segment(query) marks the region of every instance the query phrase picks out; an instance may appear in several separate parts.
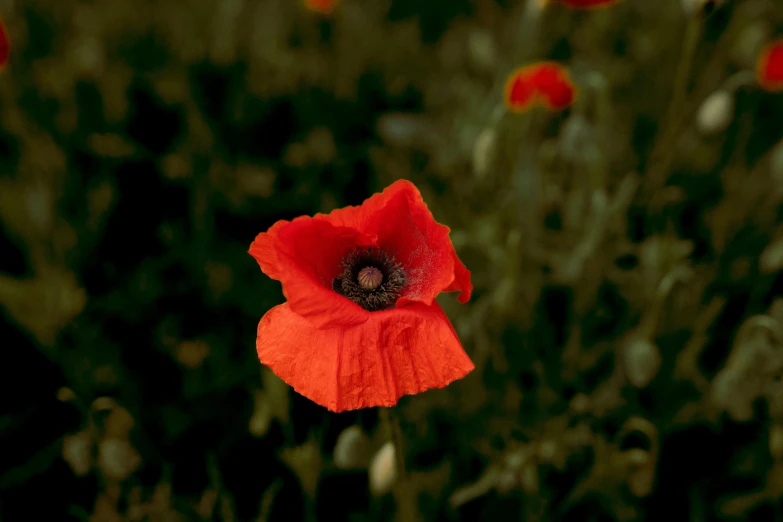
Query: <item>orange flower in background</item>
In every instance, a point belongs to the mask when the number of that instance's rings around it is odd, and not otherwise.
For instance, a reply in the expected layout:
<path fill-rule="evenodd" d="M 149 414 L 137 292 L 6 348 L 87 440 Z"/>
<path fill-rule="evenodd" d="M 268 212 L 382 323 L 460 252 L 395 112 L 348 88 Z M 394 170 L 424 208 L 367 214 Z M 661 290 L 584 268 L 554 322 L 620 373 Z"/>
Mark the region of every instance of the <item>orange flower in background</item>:
<path fill-rule="evenodd" d="M 458 258 L 449 237 L 449 229 L 435 221 L 415 185 L 402 179 L 357 206 L 334 210 L 329 214 L 278 222 L 255 238 L 249 250 L 265 274 L 281 282 L 287 302 L 271 309 L 259 322 L 256 341 L 259 360 L 299 393 L 334 412 L 395 404 L 401 396 L 443 387 L 473 370 L 474 366 L 463 349 L 453 327 L 434 298 L 442 292 L 460 291 L 459 302 L 468 302 L 472 289 L 470 273 Z"/>
<path fill-rule="evenodd" d="M 0 20 L 0 69 L 4 68 L 7 64 L 9 60 L 10 54 L 10 41 L 8 33 L 6 28 L 1 18 Z"/>
<path fill-rule="evenodd" d="M 337 3 L 337 0 L 304 0 L 305 6 L 310 10 L 318 13 L 325 14 L 330 14 L 333 10 Z"/>
<path fill-rule="evenodd" d="M 505 91 L 505 102 L 510 111 L 523 112 L 540 103 L 551 110 L 561 110 L 572 104 L 577 94 L 577 90 L 565 68 L 555 62 L 541 62 L 520 68 L 513 72 L 507 81 Z"/>
<path fill-rule="evenodd" d="M 760 55 L 757 65 L 757 81 L 762 88 L 768 91 L 774 92 L 783 91 L 783 40 L 778 40 L 767 45 Z"/>
<path fill-rule="evenodd" d="M 607 7 L 618 2 L 620 0 L 543 0 L 545 4 L 549 2 L 554 3 L 559 3 L 575 9 L 591 9 L 603 7 Z"/>

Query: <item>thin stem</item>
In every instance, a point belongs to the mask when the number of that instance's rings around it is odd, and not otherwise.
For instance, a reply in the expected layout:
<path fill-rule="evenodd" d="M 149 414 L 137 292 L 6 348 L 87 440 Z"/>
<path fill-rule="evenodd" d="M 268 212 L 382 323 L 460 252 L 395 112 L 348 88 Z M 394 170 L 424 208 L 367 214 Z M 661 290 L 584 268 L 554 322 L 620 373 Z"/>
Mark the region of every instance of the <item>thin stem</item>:
<path fill-rule="evenodd" d="M 381 408 L 382 421 L 386 426 L 390 439 L 394 446 L 396 465 L 396 479 L 394 487 L 394 493 L 397 503 L 397 519 L 401 522 L 414 522 L 418 519 L 415 501 L 410 488 L 410 482 L 407 475 L 405 463 L 405 449 L 403 437 L 398 416 L 393 408 Z"/>
<path fill-rule="evenodd" d="M 674 158 L 674 152 L 676 141 L 683 123 L 683 116 L 688 93 L 688 87 L 695 55 L 701 35 L 702 23 L 698 17 L 691 17 L 687 24 L 680 57 L 675 77 L 671 103 L 668 112 L 665 126 L 655 146 L 645 180 L 649 193 L 654 192 L 664 184 Z"/>

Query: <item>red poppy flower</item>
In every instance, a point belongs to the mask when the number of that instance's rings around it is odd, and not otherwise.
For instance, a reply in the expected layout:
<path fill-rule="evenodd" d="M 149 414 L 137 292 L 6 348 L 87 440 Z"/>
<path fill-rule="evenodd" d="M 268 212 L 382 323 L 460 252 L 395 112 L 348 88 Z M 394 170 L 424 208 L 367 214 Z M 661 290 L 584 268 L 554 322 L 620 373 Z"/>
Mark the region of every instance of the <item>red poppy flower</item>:
<path fill-rule="evenodd" d="M 4 68 L 9 60 L 10 54 L 10 40 L 5 26 L 2 20 L 0 18 L 0 69 Z"/>
<path fill-rule="evenodd" d="M 577 94 L 577 89 L 571 80 L 567 70 L 555 62 L 541 62 L 518 69 L 510 75 L 505 87 L 505 101 L 508 108 L 515 112 L 522 112 L 539 103 L 551 110 L 561 110 L 572 104 Z"/>
<path fill-rule="evenodd" d="M 783 91 L 783 40 L 778 40 L 766 46 L 760 55 L 757 66 L 757 79 L 759 84 L 763 89 L 773 92 Z"/>
<path fill-rule="evenodd" d="M 310 10 L 318 13 L 325 14 L 330 14 L 333 10 L 337 3 L 337 0 L 304 0 L 306 7 Z"/>
<path fill-rule="evenodd" d="M 450 322 L 434 298 L 441 292 L 460 291 L 459 302 L 468 302 L 472 289 L 470 273 L 458 258 L 449 238 L 449 229 L 435 221 L 415 186 L 402 179 L 358 206 L 334 210 L 329 214 L 278 222 L 256 237 L 249 250 L 266 275 L 281 282 L 287 302 L 270 310 L 258 323 L 257 350 L 260 361 L 298 392 L 334 412 L 366 407 L 395 405 L 401 396 L 443 387 L 475 368 L 463 349 Z"/>
<path fill-rule="evenodd" d="M 556 3 L 560 3 L 569 7 L 577 9 L 591 9 L 595 8 L 606 7 L 610 5 L 618 2 L 618 0 L 548 0 L 551 2 Z"/>

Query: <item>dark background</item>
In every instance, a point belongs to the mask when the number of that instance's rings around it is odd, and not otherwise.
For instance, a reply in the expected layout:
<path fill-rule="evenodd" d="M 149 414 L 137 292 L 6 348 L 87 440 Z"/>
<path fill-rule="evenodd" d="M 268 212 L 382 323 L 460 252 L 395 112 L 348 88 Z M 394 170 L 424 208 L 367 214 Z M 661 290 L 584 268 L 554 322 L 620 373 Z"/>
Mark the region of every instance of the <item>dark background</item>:
<path fill-rule="evenodd" d="M 395 503 L 391 494 L 371 495 L 365 463 L 385 440 L 375 410 L 333 414 L 303 398 L 259 366 L 254 349 L 256 322 L 283 298 L 279 284 L 263 275 L 246 251 L 253 237 L 277 221 L 357 203 L 398 178 L 417 183 L 437 220 L 449 225 L 458 254 L 473 273 L 474 298 L 465 306 L 448 294 L 441 299 L 477 369 L 451 387 L 401 399 L 399 410 L 422 521 L 783 521 L 783 420 L 780 389 L 783 271 L 783 94 L 763 93 L 751 82 L 755 59 L 764 43 L 783 32 L 783 11 L 776 1 L 730 1 L 704 14 L 687 15 L 680 0 L 628 0 L 590 13 L 509 0 L 343 0 L 330 16 L 320 16 L 294 0 L 24 0 L 0 2 L 13 45 L 11 62 L 0 82 L 0 520 L 392 521 Z M 567 65 L 581 91 L 575 106 L 561 113 L 505 114 L 501 86 L 512 68 L 546 58 Z M 366 454 L 355 447 L 358 469 L 342 470 L 332 463 L 337 436 L 356 424 L 370 437 Z M 733 109 L 698 115 L 702 102 L 734 75 Z M 728 123 L 727 129 L 708 133 L 705 117 Z"/>

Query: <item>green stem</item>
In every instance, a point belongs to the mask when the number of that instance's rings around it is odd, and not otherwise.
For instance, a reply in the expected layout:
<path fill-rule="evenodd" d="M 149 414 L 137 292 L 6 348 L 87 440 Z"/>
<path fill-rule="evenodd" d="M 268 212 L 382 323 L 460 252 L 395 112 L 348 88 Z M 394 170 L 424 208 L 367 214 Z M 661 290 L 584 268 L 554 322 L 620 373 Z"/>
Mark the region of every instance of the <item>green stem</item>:
<path fill-rule="evenodd" d="M 380 411 L 382 417 L 382 421 L 386 426 L 390 439 L 394 446 L 396 465 L 396 478 L 394 488 L 394 493 L 398 508 L 397 511 L 397 519 L 401 522 L 415 522 L 418 518 L 416 511 L 415 499 L 410 488 L 410 482 L 407 475 L 405 463 L 405 449 L 403 437 L 398 416 L 393 408 L 381 408 Z"/>
<path fill-rule="evenodd" d="M 688 86 L 697 47 L 701 36 L 702 22 L 698 17 L 692 17 L 687 24 L 681 52 L 681 56 L 676 72 L 671 104 L 670 104 L 664 129 L 656 143 L 644 181 L 650 194 L 654 193 L 664 185 L 673 160 L 677 137 L 682 126 L 688 92 Z"/>

